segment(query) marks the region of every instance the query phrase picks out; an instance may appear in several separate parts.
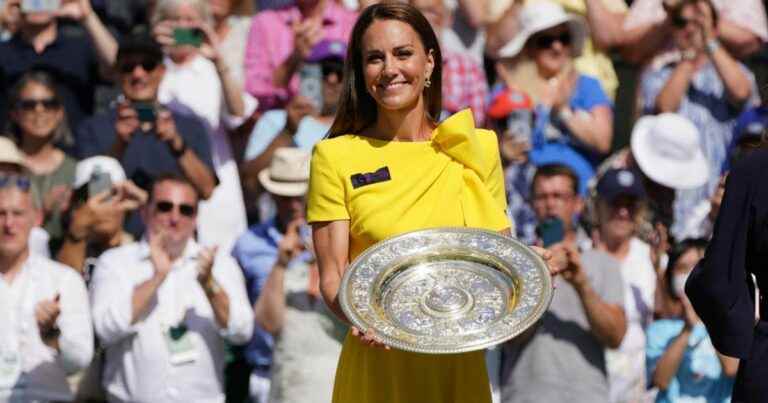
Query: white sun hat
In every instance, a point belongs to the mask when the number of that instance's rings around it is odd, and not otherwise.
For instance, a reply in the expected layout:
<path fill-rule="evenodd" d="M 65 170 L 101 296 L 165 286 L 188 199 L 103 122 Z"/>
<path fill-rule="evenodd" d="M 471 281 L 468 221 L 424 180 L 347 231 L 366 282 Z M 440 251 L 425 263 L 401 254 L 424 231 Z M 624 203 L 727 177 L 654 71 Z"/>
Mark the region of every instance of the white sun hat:
<path fill-rule="evenodd" d="M 498 53 L 500 58 L 511 58 L 516 56 L 521 52 L 529 38 L 535 34 L 557 26 L 564 23 L 568 25 L 571 32 L 572 40 L 571 46 L 572 52 L 572 57 L 577 57 L 581 54 L 587 34 L 587 27 L 582 17 L 566 13 L 561 5 L 550 1 L 539 1 L 523 7 L 519 14 L 520 30 L 509 42 L 500 49 Z"/>
<path fill-rule="evenodd" d="M 283 147 L 276 149 L 268 168 L 263 169 L 258 175 L 259 181 L 269 193 L 280 196 L 292 197 L 303 196 L 307 193 L 310 173 L 310 153 L 306 151 L 293 147 Z"/>
<path fill-rule="evenodd" d="M 709 165 L 703 153 L 699 131 L 691 121 L 675 113 L 664 113 L 656 116 L 644 116 L 637 121 L 632 132 L 630 144 L 632 154 L 643 173 L 655 182 L 674 189 L 691 189 L 703 185 L 709 177 Z"/>

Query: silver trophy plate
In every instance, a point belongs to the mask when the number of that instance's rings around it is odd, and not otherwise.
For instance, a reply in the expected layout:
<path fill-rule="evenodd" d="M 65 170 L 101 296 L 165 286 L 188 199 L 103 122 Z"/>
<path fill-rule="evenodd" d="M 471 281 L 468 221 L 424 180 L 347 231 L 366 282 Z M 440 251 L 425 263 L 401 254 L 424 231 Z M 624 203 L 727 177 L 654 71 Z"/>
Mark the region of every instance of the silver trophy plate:
<path fill-rule="evenodd" d="M 447 354 L 479 350 L 511 339 L 532 326 L 547 310 L 552 296 L 552 283 L 546 264 L 534 251 L 516 240 L 491 231 L 466 228 L 437 228 L 406 233 L 381 242 L 369 248 L 355 259 L 344 274 L 339 295 L 341 307 L 352 324 L 360 329 L 372 329 L 385 344 L 403 350 L 422 353 Z"/>

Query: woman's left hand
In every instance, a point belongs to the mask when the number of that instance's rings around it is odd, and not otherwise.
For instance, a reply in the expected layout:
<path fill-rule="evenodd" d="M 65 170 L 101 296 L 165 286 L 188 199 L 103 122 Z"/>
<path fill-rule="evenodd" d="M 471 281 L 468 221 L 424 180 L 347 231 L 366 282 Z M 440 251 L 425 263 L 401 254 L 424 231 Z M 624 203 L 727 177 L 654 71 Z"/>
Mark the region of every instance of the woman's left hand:
<path fill-rule="evenodd" d="M 221 55 L 219 50 L 220 40 L 218 36 L 210 25 L 205 23 L 201 23 L 196 26 L 203 34 L 203 41 L 199 49 L 200 54 L 215 63 L 219 60 Z"/>
<path fill-rule="evenodd" d="M 376 336 L 372 328 L 365 332 L 360 331 L 357 327 L 351 326 L 352 335 L 356 337 L 365 345 L 369 347 L 382 348 L 386 350 L 390 350 L 392 348 L 380 341 Z"/>

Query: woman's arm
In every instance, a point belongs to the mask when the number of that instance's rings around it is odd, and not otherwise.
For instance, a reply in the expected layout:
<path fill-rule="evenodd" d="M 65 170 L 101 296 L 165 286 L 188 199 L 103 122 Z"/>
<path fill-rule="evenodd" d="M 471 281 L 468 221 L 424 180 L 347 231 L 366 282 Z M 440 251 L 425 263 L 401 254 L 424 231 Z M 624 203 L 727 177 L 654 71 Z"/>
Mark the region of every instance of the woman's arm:
<path fill-rule="evenodd" d="M 657 113 L 676 112 L 679 108 L 683 98 L 687 91 L 694 75 L 696 71 L 696 61 L 690 60 L 683 60 L 677 64 L 669 78 L 664 85 L 655 100 L 655 108 Z"/>
<path fill-rule="evenodd" d="M 560 110 L 559 117 L 571 134 L 586 146 L 601 154 L 607 154 L 610 150 L 612 142 L 613 126 L 613 120 L 611 108 L 607 106 L 597 106 L 587 113 L 576 113 L 567 109 L 570 113 L 563 113 L 563 109 Z"/>
<path fill-rule="evenodd" d="M 320 275 L 320 290 L 325 302 L 334 314 L 345 323 L 350 323 L 340 306 L 338 298 L 338 293 L 343 275 L 348 265 L 349 243 L 349 220 L 313 223 L 312 237 Z"/>
<path fill-rule="evenodd" d="M 684 326 L 679 335 L 673 339 L 659 360 L 653 372 L 652 379 L 652 384 L 661 390 L 665 390 L 668 388 L 670 381 L 677 372 L 683 357 L 687 345 L 691 330 L 688 326 Z"/>
<path fill-rule="evenodd" d="M 740 360 L 737 358 L 727 356 L 720 353 L 716 351 L 717 356 L 720 362 L 722 369 L 724 375 L 729 378 L 735 378 L 738 371 L 739 363 Z"/>

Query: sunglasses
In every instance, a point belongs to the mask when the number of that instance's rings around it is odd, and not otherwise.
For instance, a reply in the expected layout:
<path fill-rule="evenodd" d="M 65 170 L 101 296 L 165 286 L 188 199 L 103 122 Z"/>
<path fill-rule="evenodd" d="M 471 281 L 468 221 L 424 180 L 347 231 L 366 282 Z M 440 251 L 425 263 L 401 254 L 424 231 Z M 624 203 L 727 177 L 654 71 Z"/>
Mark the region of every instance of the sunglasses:
<path fill-rule="evenodd" d="M 572 36 L 570 32 L 565 32 L 559 35 L 540 35 L 534 39 L 534 44 L 537 48 L 542 49 L 547 49 L 551 47 L 556 41 L 560 42 L 564 46 L 570 46 L 572 42 Z"/>
<path fill-rule="evenodd" d="M 22 99 L 17 102 L 17 108 L 21 110 L 26 112 L 35 111 L 38 106 L 42 106 L 44 110 L 49 111 L 58 110 L 61 106 L 61 102 L 54 98 L 46 98 L 44 99 Z"/>
<path fill-rule="evenodd" d="M 0 188 L 4 188 L 14 186 L 21 190 L 25 192 L 29 191 L 31 187 L 31 180 L 28 176 L 12 174 L 11 175 L 5 174 L 0 174 Z"/>
<path fill-rule="evenodd" d="M 159 64 L 159 62 L 155 60 L 148 60 L 124 62 L 120 65 L 119 69 L 121 73 L 126 74 L 132 73 L 136 68 L 140 65 L 145 72 L 150 72 L 156 69 Z"/>
<path fill-rule="evenodd" d="M 673 15 L 670 19 L 670 21 L 673 26 L 677 28 L 684 28 L 688 26 L 688 24 L 692 23 L 694 20 L 683 17 L 680 15 Z"/>
<path fill-rule="evenodd" d="M 168 213 L 172 211 L 174 207 L 178 206 L 178 210 L 180 214 L 186 217 L 193 217 L 196 213 L 196 209 L 193 205 L 187 204 L 182 203 L 177 205 L 169 201 L 158 201 L 155 205 L 157 210 L 162 213 Z"/>

